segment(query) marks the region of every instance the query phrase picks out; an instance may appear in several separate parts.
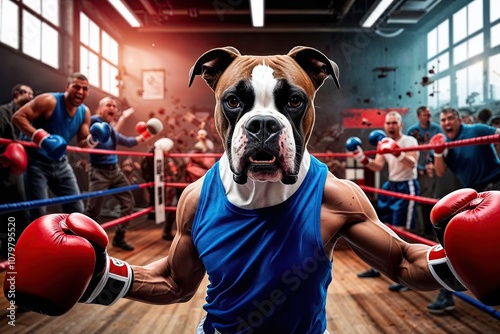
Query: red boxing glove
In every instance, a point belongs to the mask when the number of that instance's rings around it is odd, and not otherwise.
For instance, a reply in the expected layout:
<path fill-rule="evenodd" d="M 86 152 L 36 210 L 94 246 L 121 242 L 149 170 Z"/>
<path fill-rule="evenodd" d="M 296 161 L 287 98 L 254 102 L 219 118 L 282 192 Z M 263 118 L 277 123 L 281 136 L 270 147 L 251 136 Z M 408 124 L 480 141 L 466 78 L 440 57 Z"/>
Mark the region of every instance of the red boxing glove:
<path fill-rule="evenodd" d="M 437 145 L 434 149 L 434 156 L 437 157 L 442 157 L 444 152 L 445 152 L 446 147 L 445 146 L 446 138 L 444 134 L 440 133 L 438 133 L 431 138 L 429 142 L 430 145 Z"/>
<path fill-rule="evenodd" d="M 143 141 L 145 141 L 151 138 L 163 130 L 163 124 L 159 119 L 155 118 L 151 118 L 147 123 L 141 122 L 137 123 L 136 128 L 136 130 L 140 135 Z"/>
<path fill-rule="evenodd" d="M 24 173 L 27 167 L 27 157 L 26 152 L 24 148 L 21 144 L 17 143 L 10 143 L 7 147 L 3 154 L 0 156 L 0 160 L 2 167 L 6 168 L 10 167 L 10 173 L 14 175 L 20 175 Z"/>
<path fill-rule="evenodd" d="M 143 133 L 143 132 L 147 131 L 147 127 L 145 122 L 143 121 L 141 121 L 137 123 L 135 127 L 136 132 L 139 134 Z"/>
<path fill-rule="evenodd" d="M 110 305 L 119 298 L 125 295 L 131 285 L 133 275 L 129 265 L 123 262 L 108 257 L 105 248 L 108 243 L 107 235 L 100 225 L 85 215 L 77 213 L 71 214 L 52 214 L 41 217 L 32 222 L 23 232 L 16 245 L 14 254 L 15 258 L 15 267 L 12 271 L 6 273 L 4 284 L 4 293 L 7 299 L 18 306 L 36 312 L 53 316 L 61 315 L 67 312 L 78 302 L 91 302 L 106 305 Z"/>
<path fill-rule="evenodd" d="M 478 300 L 487 305 L 500 305 L 500 268 L 497 264 L 500 257 L 500 248 L 497 243 L 500 238 L 500 191 L 493 191 L 478 193 L 473 189 L 465 188 L 453 192 L 441 199 L 433 208 L 431 212 L 431 221 L 435 227 L 436 233 L 446 252 L 449 270 L 437 270 L 431 264 L 437 257 L 435 250 L 441 251 L 435 246 L 428 254 L 429 266 L 434 276 L 438 281 L 451 282 L 455 280 L 449 276 L 451 272 Z M 456 289 L 452 285 L 450 289 Z"/>
<path fill-rule="evenodd" d="M 399 147 L 396 141 L 395 142 L 392 138 L 386 137 L 379 141 L 377 149 L 378 151 L 382 152 L 382 154 L 390 153 L 394 155 L 394 156 L 398 158 L 398 161 L 400 161 L 404 158 L 405 154 L 405 153 L 400 151 L 396 152 L 394 152 L 394 150 L 399 148 Z"/>

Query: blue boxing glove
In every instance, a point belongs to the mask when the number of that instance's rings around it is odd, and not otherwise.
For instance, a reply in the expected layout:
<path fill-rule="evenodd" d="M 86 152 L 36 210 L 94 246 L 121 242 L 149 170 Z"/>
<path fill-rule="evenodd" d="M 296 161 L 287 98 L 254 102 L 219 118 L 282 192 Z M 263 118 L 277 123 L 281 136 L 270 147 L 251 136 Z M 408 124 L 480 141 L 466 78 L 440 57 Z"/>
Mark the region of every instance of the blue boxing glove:
<path fill-rule="evenodd" d="M 384 131 L 380 130 L 374 130 L 369 134 L 368 139 L 368 141 L 371 145 L 376 147 L 380 141 L 386 137 L 387 137 L 386 133 Z"/>
<path fill-rule="evenodd" d="M 108 123 L 104 122 L 95 122 L 90 128 L 90 133 L 87 138 L 87 142 L 89 146 L 89 147 L 93 147 L 97 146 L 99 142 L 105 142 L 109 139 L 111 131 L 111 128 Z"/>
<path fill-rule="evenodd" d="M 31 138 L 33 142 L 43 149 L 47 154 L 49 158 L 53 160 L 57 160 L 61 159 L 64 155 L 66 151 L 67 143 L 63 137 L 59 135 L 50 134 L 43 129 L 37 129 L 33 134 Z"/>
<path fill-rule="evenodd" d="M 365 155 L 361 147 L 362 143 L 361 139 L 357 137 L 351 137 L 346 140 L 345 146 L 347 150 L 354 153 L 354 159 L 358 162 L 364 165 L 366 165 L 370 163 L 370 159 Z"/>

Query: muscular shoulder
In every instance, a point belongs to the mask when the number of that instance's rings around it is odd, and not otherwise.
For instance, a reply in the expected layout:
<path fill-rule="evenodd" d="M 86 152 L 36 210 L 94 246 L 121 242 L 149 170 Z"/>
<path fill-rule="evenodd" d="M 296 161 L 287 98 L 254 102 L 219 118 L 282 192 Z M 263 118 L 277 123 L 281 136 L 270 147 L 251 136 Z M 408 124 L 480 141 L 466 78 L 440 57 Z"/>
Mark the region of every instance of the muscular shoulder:
<path fill-rule="evenodd" d="M 182 193 L 177 206 L 177 221 L 178 227 L 182 232 L 190 233 L 192 225 L 196 211 L 204 178 L 201 178 L 187 186 Z"/>
<path fill-rule="evenodd" d="M 329 173 L 324 188 L 324 194 L 321 212 L 321 225 L 322 237 L 326 251 L 331 251 L 337 239 L 348 231 L 350 227 L 359 223 L 368 222 L 377 222 L 378 220 L 374 209 L 370 201 L 360 187 L 353 182 L 348 180 L 339 179 Z"/>
<path fill-rule="evenodd" d="M 323 205 L 330 210 L 334 210 L 336 212 L 344 212 L 350 214 L 357 213 L 364 214 L 368 211 L 371 212 L 372 208 L 371 204 L 366 195 L 357 184 L 349 180 L 339 179 L 329 173 L 325 183 Z"/>
<path fill-rule="evenodd" d="M 32 101 L 35 108 L 43 113 L 45 113 L 52 112 L 55 108 L 57 104 L 57 99 L 53 94 L 49 93 L 45 93 L 38 96 Z"/>

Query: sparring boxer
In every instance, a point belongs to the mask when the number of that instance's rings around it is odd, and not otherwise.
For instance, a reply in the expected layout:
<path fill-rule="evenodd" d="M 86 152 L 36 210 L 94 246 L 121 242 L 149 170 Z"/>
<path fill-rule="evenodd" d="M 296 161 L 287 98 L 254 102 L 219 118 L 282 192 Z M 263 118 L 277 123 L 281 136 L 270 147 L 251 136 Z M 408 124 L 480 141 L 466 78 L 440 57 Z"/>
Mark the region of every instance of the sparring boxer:
<path fill-rule="evenodd" d="M 189 84 L 199 74 L 215 92 L 216 100 L 215 116 L 216 126 L 225 148 L 223 156 L 204 176 L 186 188 L 177 206 L 177 232 L 167 255 L 145 266 L 135 266 L 108 256 L 105 251 L 108 242 L 106 233 L 88 217 L 78 214 L 45 216 L 32 223 L 22 236 L 16 249 L 16 303 L 35 311 L 53 315 L 63 314 L 78 302 L 110 305 L 122 297 L 153 304 L 167 304 L 187 301 L 195 294 L 206 273 L 209 281 L 205 307 L 206 314 L 196 333 L 327 333 L 326 296 L 332 277 L 333 248 L 342 237 L 360 258 L 393 280 L 417 290 L 435 290 L 445 281 L 450 288 L 455 288 L 452 270 L 431 270 L 429 266 L 442 262 L 430 246 L 407 243 L 380 221 L 367 197 L 354 182 L 338 179 L 327 171 L 327 167 L 309 154 L 306 148 L 314 124 L 314 97 L 317 90 L 330 75 L 338 86 L 338 66 L 321 53 L 309 47 L 295 47 L 287 55 L 269 56 L 243 56 L 233 47 L 211 49 L 199 58 L 191 70 Z M 483 271 L 480 277 L 469 271 L 459 255 L 474 247 L 474 255 L 484 234 L 495 233 L 495 246 L 500 232 L 492 227 L 497 222 L 500 211 L 498 191 L 485 194 L 457 194 L 454 199 L 441 201 L 434 221 L 444 232 L 445 247 L 463 245 L 453 256 L 453 268 L 467 277 L 462 283 L 480 299 L 500 303 L 498 268 L 477 258 L 477 264 Z M 489 259 L 500 255 L 497 247 L 490 247 Z M 475 229 L 474 244 L 469 243 L 470 233 L 459 233 Z M 454 229 L 453 243 L 448 240 L 449 229 Z"/>
<path fill-rule="evenodd" d="M 462 146 L 451 149 L 446 149 L 444 147 L 438 147 L 434 149 L 434 154 L 433 164 L 430 164 L 429 169 L 433 168 L 438 176 L 443 176 L 448 169 L 455 175 L 460 183 L 461 187 L 473 188 L 477 191 L 500 190 L 500 159 L 493 143 L 487 145 L 474 145 Z M 447 108 L 440 111 L 440 125 L 443 133 L 437 134 L 431 138 L 430 144 L 439 145 L 449 142 L 496 134 L 500 133 L 500 129 L 484 124 L 464 124 L 457 110 L 452 108 Z M 446 289 L 442 289 L 436 299 L 433 303 L 428 304 L 427 308 L 429 312 L 439 314 L 445 311 L 452 310 L 455 306 L 453 298 L 453 294 Z"/>
<path fill-rule="evenodd" d="M 112 151 L 116 150 L 117 145 L 122 145 L 128 147 L 132 147 L 148 140 L 163 130 L 163 125 L 160 120 L 153 118 L 146 123 L 140 121 L 136 127 L 138 135 L 134 137 L 127 137 L 110 126 L 110 122 L 114 119 L 115 115 L 118 110 L 117 101 L 111 97 L 105 97 L 99 101 L 98 107 L 95 115 L 91 116 L 91 125 L 105 127 L 110 134 L 107 140 L 99 142 L 92 146 L 96 148 Z M 118 156 L 114 154 L 91 153 L 89 156 L 90 165 L 89 178 L 89 192 L 93 192 L 122 187 L 131 185 L 128 179 L 124 174 L 118 165 Z M 126 191 L 117 193 L 112 195 L 120 204 L 120 216 L 123 217 L 131 214 L 135 205 L 134 197 L 131 191 Z M 125 241 L 125 235 L 128 228 L 128 221 L 127 222 L 117 225 L 112 243 L 113 247 L 118 247 L 128 251 L 134 250 L 134 247 Z M 93 219 L 98 221 L 104 198 L 100 196 L 89 198 L 87 203 L 86 214 Z"/>
<path fill-rule="evenodd" d="M 401 152 L 394 152 L 395 149 L 401 147 L 414 147 L 418 145 L 417 140 L 413 137 L 406 135 L 402 133 L 403 124 L 401 115 L 395 111 L 390 111 L 385 115 L 384 131 L 376 130 L 371 132 L 368 139 L 371 145 L 377 145 L 377 150 L 382 152 L 387 151 L 387 153 L 380 153 L 376 155 L 374 159 L 370 159 L 365 156 L 361 147 L 358 148 L 355 157 L 357 161 L 363 164 L 372 171 L 381 171 L 387 161 L 388 167 L 388 180 L 382 185 L 381 189 L 415 196 L 420 194 L 420 189 L 417 172 L 417 163 L 419 156 L 419 151 Z M 382 221 L 390 224 L 396 228 L 407 230 L 414 229 L 416 220 L 415 201 L 398 198 L 379 194 L 377 200 L 377 214 Z M 381 276 L 379 272 L 372 268 L 364 272 L 359 273 L 358 277 L 364 278 L 369 277 L 376 277 Z M 397 283 L 389 286 L 389 291 L 399 292 L 403 292 L 408 290 L 407 286 Z"/>
<path fill-rule="evenodd" d="M 24 186 L 22 166 L 25 163 L 19 159 L 15 158 L 21 150 L 17 145 L 11 147 L 12 144 L 6 146 L 0 146 L 0 154 L 4 154 L 9 146 L 11 150 L 14 149 L 11 154 L 7 153 L 4 161 L 0 167 L 0 204 L 26 202 Z M 15 140 L 19 139 L 19 130 L 12 123 L 11 119 L 14 112 L 27 103 L 32 100 L 34 95 L 33 90 L 30 86 L 23 84 L 16 84 L 12 89 L 12 100 L 8 103 L 0 105 L 0 138 Z M 6 214 L 0 214 L 0 221 L 5 223 L 0 224 L 0 258 L 8 258 L 8 237 L 9 219 L 14 219 L 16 223 L 15 230 L 15 239 L 16 241 L 28 223 L 27 210 L 18 210 L 18 211 Z"/>
<path fill-rule="evenodd" d="M 65 92 L 45 93 L 38 96 L 18 110 L 13 116 L 12 121 L 23 134 L 22 139 L 31 140 L 38 145 L 39 149 L 31 148 L 27 149 L 29 163 L 25 178 L 26 196 L 28 200 L 37 200 L 48 199 L 48 188 L 57 196 L 65 196 L 80 195 L 80 190 L 73 169 L 69 164 L 65 153 L 68 142 L 76 135 L 79 147 L 91 147 L 106 135 L 103 128 L 97 127 L 90 130 L 90 110 L 83 103 L 89 93 L 89 83 L 86 77 L 80 73 L 73 73 L 68 77 Z M 78 212 L 83 212 L 83 203 L 81 200 L 62 204 L 63 211 L 67 213 Z M 40 207 L 30 209 L 30 219 L 36 219 L 46 213 L 46 207 Z"/>

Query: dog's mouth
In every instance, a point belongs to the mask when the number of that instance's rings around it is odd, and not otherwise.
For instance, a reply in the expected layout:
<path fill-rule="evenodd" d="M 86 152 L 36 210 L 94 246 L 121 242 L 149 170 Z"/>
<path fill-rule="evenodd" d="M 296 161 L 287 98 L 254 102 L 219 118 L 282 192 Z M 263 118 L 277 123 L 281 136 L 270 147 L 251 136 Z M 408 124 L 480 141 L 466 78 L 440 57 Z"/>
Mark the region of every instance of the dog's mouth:
<path fill-rule="evenodd" d="M 289 177 L 285 171 L 286 169 L 279 157 L 268 152 L 264 151 L 258 151 L 241 160 L 244 161 L 242 171 L 238 174 L 234 174 L 234 179 L 237 183 L 242 184 L 246 183 L 247 177 L 253 180 L 264 182 L 268 181 L 275 182 L 281 181 L 286 184 L 293 184 L 296 180 L 296 176 L 292 175 Z"/>
<path fill-rule="evenodd" d="M 265 165 L 274 164 L 277 160 L 275 156 L 274 156 L 269 153 L 261 151 L 249 157 L 249 160 L 251 164 L 258 165 Z"/>

